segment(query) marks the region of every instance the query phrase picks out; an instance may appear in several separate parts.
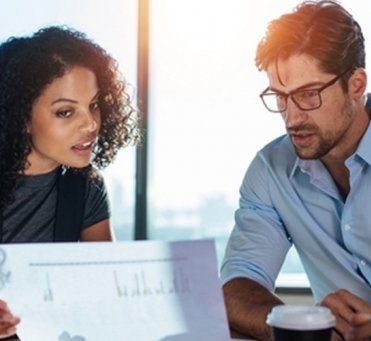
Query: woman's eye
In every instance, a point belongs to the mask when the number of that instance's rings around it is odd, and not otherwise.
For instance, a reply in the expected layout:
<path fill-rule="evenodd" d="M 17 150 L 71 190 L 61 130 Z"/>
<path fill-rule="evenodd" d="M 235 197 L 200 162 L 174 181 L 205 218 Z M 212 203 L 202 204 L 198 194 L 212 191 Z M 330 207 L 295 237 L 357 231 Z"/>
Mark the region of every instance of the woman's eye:
<path fill-rule="evenodd" d="M 57 116 L 62 118 L 66 118 L 72 115 L 72 110 L 58 110 L 56 114 Z"/>
<path fill-rule="evenodd" d="M 99 109 L 99 104 L 98 102 L 94 102 L 90 104 L 90 110 L 94 111 Z"/>

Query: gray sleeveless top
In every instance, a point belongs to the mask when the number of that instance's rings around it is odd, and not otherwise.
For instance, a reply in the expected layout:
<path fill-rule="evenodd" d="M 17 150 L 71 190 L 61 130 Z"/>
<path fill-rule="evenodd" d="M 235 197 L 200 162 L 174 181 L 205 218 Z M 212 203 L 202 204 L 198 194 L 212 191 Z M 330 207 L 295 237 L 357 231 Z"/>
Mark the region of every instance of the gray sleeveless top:
<path fill-rule="evenodd" d="M 22 176 L 15 194 L 15 199 L 10 205 L 6 207 L 3 213 L 3 243 L 10 243 L 35 242 L 53 242 L 53 236 L 56 210 L 57 190 L 57 182 L 58 168 L 47 174 L 32 176 Z M 82 229 L 86 228 L 103 220 L 108 219 L 110 215 L 109 208 L 107 191 L 104 185 L 103 179 L 100 175 L 97 179 L 89 180 L 87 186 L 85 197 L 85 209 Z"/>

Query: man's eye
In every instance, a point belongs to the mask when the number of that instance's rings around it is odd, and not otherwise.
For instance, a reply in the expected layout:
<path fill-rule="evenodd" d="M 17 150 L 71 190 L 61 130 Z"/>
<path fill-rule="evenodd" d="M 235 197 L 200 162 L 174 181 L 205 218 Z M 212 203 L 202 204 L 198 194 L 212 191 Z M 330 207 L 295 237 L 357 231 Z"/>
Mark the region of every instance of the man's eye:
<path fill-rule="evenodd" d="M 296 94 L 296 96 L 297 96 L 303 99 L 309 99 L 317 96 L 318 95 L 318 91 L 316 90 L 304 90 L 306 91 L 302 91 Z"/>

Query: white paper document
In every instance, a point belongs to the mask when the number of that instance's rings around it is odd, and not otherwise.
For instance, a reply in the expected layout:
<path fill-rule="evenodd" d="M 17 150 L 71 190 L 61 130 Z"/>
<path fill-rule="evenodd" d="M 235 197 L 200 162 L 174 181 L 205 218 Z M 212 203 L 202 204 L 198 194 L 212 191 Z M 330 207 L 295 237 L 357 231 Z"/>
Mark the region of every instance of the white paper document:
<path fill-rule="evenodd" d="M 155 241 L 84 243 L 64 243 L 0 245 L 0 297 L 6 300 L 12 311 L 22 319 L 18 329 L 18 334 L 22 341 L 205 341 L 225 341 L 229 339 L 229 334 L 223 298 L 218 276 L 214 242 L 209 240 L 171 242 Z"/>

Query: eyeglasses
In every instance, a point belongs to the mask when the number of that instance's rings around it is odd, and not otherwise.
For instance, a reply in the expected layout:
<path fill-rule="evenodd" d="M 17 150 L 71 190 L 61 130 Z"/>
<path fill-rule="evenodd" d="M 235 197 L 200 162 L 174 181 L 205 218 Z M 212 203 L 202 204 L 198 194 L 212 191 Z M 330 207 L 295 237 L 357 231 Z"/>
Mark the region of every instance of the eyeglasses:
<path fill-rule="evenodd" d="M 287 110 L 287 102 L 289 97 L 300 110 L 307 111 L 318 109 L 322 104 L 321 92 L 332 85 L 336 83 L 340 78 L 346 74 L 350 70 L 348 70 L 338 75 L 327 83 L 317 89 L 311 89 L 295 90 L 287 94 L 279 92 L 274 92 L 267 88 L 259 95 L 262 100 L 264 105 L 270 112 L 277 113 L 281 113 Z"/>

